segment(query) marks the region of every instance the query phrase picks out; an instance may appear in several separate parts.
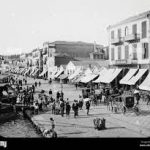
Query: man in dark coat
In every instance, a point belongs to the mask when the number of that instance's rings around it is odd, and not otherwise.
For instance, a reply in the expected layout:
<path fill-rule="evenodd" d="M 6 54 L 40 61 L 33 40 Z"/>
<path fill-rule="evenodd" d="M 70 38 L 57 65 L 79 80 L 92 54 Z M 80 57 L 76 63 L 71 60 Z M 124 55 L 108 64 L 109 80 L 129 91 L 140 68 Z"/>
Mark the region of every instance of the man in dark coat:
<path fill-rule="evenodd" d="M 89 114 L 90 104 L 90 102 L 88 100 L 86 103 L 87 115 Z"/>
<path fill-rule="evenodd" d="M 68 101 L 66 103 L 66 117 L 70 115 L 71 106 L 70 105 Z"/>
<path fill-rule="evenodd" d="M 60 101 L 60 107 L 61 115 L 63 118 L 64 114 L 65 105 L 63 100 Z"/>
<path fill-rule="evenodd" d="M 73 105 L 72 103 L 72 108 L 74 112 L 74 117 L 75 119 L 77 115 L 78 117 L 78 106 L 79 108 L 77 100 L 74 100 Z"/>

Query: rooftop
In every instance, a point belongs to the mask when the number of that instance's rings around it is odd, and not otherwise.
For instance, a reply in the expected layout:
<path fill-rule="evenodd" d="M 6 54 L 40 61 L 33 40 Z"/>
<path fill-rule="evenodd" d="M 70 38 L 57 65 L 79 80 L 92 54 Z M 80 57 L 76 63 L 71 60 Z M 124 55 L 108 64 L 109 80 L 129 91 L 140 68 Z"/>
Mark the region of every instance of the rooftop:
<path fill-rule="evenodd" d="M 110 29 L 119 25 L 120 25 L 134 21 L 138 20 L 143 18 L 150 17 L 150 11 L 146 11 L 146 12 L 141 13 L 137 15 L 130 17 L 117 23 L 113 25 L 108 26 L 107 29 Z"/>

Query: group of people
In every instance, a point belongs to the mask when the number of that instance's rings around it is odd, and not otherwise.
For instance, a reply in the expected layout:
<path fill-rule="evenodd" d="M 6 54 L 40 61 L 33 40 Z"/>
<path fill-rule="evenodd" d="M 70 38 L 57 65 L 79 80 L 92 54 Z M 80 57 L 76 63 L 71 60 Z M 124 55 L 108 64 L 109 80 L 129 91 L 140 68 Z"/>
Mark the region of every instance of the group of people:
<path fill-rule="evenodd" d="M 58 91 L 56 94 L 56 101 L 53 97 L 51 108 L 52 112 L 52 114 L 59 114 L 63 117 L 65 113 L 67 118 L 68 116 L 69 118 L 71 109 L 73 110 L 74 114 L 74 118 L 76 118 L 79 114 L 78 115 L 79 110 L 83 110 L 83 106 L 84 102 L 82 97 L 83 96 L 79 95 L 79 100 L 74 100 L 74 103 L 73 101 L 72 106 L 70 103 L 68 97 L 65 101 L 64 98 L 64 94 L 61 90 L 60 94 Z M 87 111 L 87 116 L 89 113 L 91 103 L 90 98 L 89 100 L 85 102 L 85 104 Z M 52 91 L 48 93 L 52 94 L 50 93 L 53 91 L 49 90 Z"/>

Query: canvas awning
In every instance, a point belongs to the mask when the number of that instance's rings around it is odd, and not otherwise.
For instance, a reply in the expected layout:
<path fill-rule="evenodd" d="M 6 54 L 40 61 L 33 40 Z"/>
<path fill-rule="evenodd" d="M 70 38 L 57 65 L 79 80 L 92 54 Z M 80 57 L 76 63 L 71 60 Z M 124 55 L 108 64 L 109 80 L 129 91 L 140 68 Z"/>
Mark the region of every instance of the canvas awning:
<path fill-rule="evenodd" d="M 35 65 L 32 69 L 31 73 L 29 74 L 31 75 L 35 72 L 36 68 Z"/>
<path fill-rule="evenodd" d="M 80 82 L 81 78 L 83 78 L 85 76 L 82 74 L 78 76 L 73 82 L 78 83 L 76 82 Z"/>
<path fill-rule="evenodd" d="M 42 70 L 44 71 L 38 76 L 42 76 L 49 70 L 46 69 Z"/>
<path fill-rule="evenodd" d="M 101 70 L 99 74 L 101 75 L 97 78 L 97 79 L 92 82 L 96 83 L 100 83 L 100 82 L 102 78 L 106 73 L 108 69 L 104 69 L 102 70 Z"/>
<path fill-rule="evenodd" d="M 89 74 L 81 78 L 80 82 L 85 83 L 87 83 L 91 81 L 100 75 L 90 74 Z"/>
<path fill-rule="evenodd" d="M 22 68 L 21 72 L 19 73 L 21 73 L 27 68 Z"/>
<path fill-rule="evenodd" d="M 33 76 L 37 75 L 37 74 L 39 70 L 37 67 L 35 71 L 32 75 Z"/>
<path fill-rule="evenodd" d="M 76 70 L 73 74 L 68 77 L 69 81 L 70 80 L 74 78 L 78 75 L 80 74 L 81 70 L 79 69 L 80 70 Z"/>
<path fill-rule="evenodd" d="M 106 72 L 101 75 L 100 76 L 99 82 L 106 83 L 104 82 L 108 80 L 106 79 L 110 77 L 110 75 L 112 75 L 115 70 L 116 69 L 109 69 L 105 71 Z"/>
<path fill-rule="evenodd" d="M 59 70 L 55 75 L 54 77 L 57 78 L 62 74 L 64 70 Z"/>
<path fill-rule="evenodd" d="M 69 76 L 65 74 L 63 74 L 58 77 L 62 80 L 67 78 Z"/>
<path fill-rule="evenodd" d="M 146 78 L 142 83 L 142 84 L 139 85 L 139 89 L 143 90 L 150 91 L 150 73 L 149 73 Z"/>
<path fill-rule="evenodd" d="M 27 68 L 29 69 L 23 74 L 25 75 L 29 72 L 31 68 Z"/>
<path fill-rule="evenodd" d="M 142 77 L 147 70 L 148 69 L 139 69 L 138 73 L 129 80 L 126 84 L 131 85 L 135 85 L 138 80 Z"/>
<path fill-rule="evenodd" d="M 115 69 L 115 70 L 111 75 L 110 73 L 108 78 L 104 78 L 106 79 L 100 82 L 107 83 L 111 83 L 119 74 L 122 70 L 123 69 L 117 69 L 119 68 Z"/>
<path fill-rule="evenodd" d="M 130 69 L 125 76 L 121 79 L 119 83 L 122 84 L 126 84 L 133 76 L 137 71 L 139 69 Z"/>

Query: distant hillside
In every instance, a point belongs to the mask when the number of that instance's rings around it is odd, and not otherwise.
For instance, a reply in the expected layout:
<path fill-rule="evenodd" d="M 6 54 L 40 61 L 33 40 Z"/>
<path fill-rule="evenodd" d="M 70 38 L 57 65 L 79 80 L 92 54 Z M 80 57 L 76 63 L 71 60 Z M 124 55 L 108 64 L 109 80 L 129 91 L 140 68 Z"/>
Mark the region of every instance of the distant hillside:
<path fill-rule="evenodd" d="M 57 53 L 61 53 L 65 54 L 63 53 L 70 55 L 72 57 L 78 57 L 85 58 L 89 58 L 89 53 L 93 52 L 94 50 L 94 44 L 92 43 L 81 42 L 81 41 L 76 42 L 60 41 L 56 41 L 52 43 L 55 44 L 56 51 Z M 96 45 L 96 47 L 103 48 L 103 46 L 101 45 Z"/>

